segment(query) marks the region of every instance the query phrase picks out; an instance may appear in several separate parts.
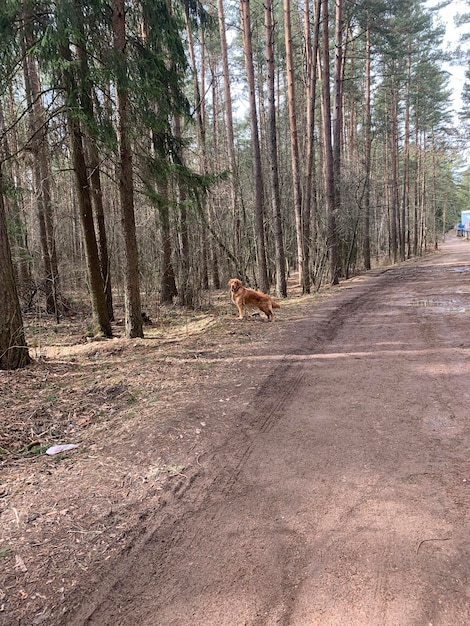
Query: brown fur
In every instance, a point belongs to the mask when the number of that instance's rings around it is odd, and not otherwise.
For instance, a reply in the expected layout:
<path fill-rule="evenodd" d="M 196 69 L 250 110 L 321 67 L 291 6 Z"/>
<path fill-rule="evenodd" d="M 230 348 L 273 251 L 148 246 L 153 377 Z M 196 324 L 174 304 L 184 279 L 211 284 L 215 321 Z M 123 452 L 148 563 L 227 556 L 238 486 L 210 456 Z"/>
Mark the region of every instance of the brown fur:
<path fill-rule="evenodd" d="M 273 308 L 280 308 L 280 305 L 269 296 L 259 291 L 244 287 L 239 279 L 231 278 L 228 283 L 230 290 L 231 299 L 238 308 L 239 312 L 239 319 L 244 319 L 245 308 L 257 308 L 264 312 L 270 321 L 274 319 Z"/>

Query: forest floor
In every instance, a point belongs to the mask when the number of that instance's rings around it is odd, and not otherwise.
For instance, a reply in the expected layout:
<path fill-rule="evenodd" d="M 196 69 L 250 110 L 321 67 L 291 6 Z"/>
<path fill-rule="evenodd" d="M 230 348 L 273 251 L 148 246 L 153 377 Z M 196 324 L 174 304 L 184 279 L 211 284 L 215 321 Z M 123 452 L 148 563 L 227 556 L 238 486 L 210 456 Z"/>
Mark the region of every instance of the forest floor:
<path fill-rule="evenodd" d="M 0 625 L 188 626 L 348 626 L 411 625 L 456 626 L 470 623 L 470 539 L 469 528 L 470 449 L 470 242 L 449 238 L 438 253 L 392 267 L 377 269 L 314 295 L 301 297 L 293 285 L 273 324 L 258 316 L 239 321 L 225 291 L 212 297 L 204 312 L 190 314 L 171 309 L 148 313 L 154 319 L 143 340 L 125 340 L 118 324 L 115 339 L 91 343 L 85 338 L 83 318 L 56 325 L 35 318 L 25 322 L 34 363 L 22 371 L 0 373 Z M 49 445 L 78 443 L 78 448 L 52 456 L 44 454 Z"/>

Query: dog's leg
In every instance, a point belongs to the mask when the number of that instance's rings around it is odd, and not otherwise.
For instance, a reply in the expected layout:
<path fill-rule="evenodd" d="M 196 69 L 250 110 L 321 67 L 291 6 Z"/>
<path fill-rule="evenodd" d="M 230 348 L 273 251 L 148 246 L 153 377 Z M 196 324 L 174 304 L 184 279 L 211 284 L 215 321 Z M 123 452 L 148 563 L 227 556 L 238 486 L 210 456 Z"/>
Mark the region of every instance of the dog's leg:
<path fill-rule="evenodd" d="M 271 306 L 267 304 L 263 304 L 265 305 L 259 307 L 262 312 L 266 315 L 269 321 L 272 321 L 274 316 L 273 317 L 273 312 Z"/>

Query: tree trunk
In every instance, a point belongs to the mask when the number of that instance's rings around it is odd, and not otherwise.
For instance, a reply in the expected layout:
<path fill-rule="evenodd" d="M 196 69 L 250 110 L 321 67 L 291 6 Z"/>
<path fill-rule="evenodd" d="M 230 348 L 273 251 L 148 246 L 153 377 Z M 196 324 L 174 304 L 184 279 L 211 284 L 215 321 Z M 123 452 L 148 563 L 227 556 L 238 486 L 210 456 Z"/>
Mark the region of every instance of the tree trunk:
<path fill-rule="evenodd" d="M 188 222 L 188 217 L 186 204 L 187 200 L 187 194 L 183 181 L 177 181 L 177 200 L 179 211 L 179 225 L 178 229 L 179 249 L 179 256 L 180 262 L 179 275 L 178 304 L 181 306 L 193 307 L 195 290 L 194 283 L 194 275 L 192 278 L 190 273 L 191 257 Z M 176 139 L 182 139 L 182 129 L 180 116 L 176 116 L 174 122 L 174 134 Z M 204 267 L 204 256 L 205 252 L 203 244 L 201 252 L 200 263 Z"/>
<path fill-rule="evenodd" d="M 66 113 L 70 136 L 72 159 L 75 176 L 82 229 L 85 242 L 85 250 L 94 323 L 93 334 L 102 334 L 107 337 L 112 337 L 112 332 L 104 290 L 103 282 L 100 269 L 100 262 L 94 227 L 92 201 L 87 173 L 83 137 L 80 124 L 72 109 L 68 106 Z M 69 98 L 76 94 L 77 88 L 69 66 L 72 57 L 68 45 L 62 44 L 60 50 L 62 58 L 68 63 L 63 71 L 64 87 Z"/>
<path fill-rule="evenodd" d="M 420 226 L 421 236 L 419 252 L 420 256 L 427 251 L 428 243 L 428 230 L 426 218 L 427 200 L 427 167 L 426 169 L 427 161 L 427 135 L 426 131 L 422 131 L 422 148 L 420 151 L 420 155 L 419 159 L 420 163 L 419 167 L 420 173 L 420 198 L 419 202 L 420 212 Z"/>
<path fill-rule="evenodd" d="M 30 142 L 33 158 L 33 173 L 41 244 L 45 275 L 44 285 L 46 297 L 46 311 L 50 314 L 54 314 L 58 323 L 60 314 L 58 265 L 52 216 L 51 181 L 49 150 L 46 137 L 46 123 L 40 82 L 35 60 L 29 52 L 33 44 L 29 15 L 24 18 L 24 32 L 25 53 L 23 59 L 23 69 L 28 106 L 29 124 L 31 136 Z"/>
<path fill-rule="evenodd" d="M 342 135 L 343 113 L 343 43 L 342 39 L 343 19 L 343 0 L 335 0 L 335 37 L 334 80 L 334 102 L 332 119 L 333 149 L 333 162 L 334 180 L 335 226 L 336 224 L 336 216 L 340 215 L 342 202 L 341 198 L 342 194 L 341 182 L 342 174 L 341 168 L 342 158 Z M 340 260 L 338 257 L 338 268 Z"/>
<path fill-rule="evenodd" d="M 390 250 L 393 263 L 398 262 L 398 249 L 399 251 L 398 240 L 399 231 L 398 224 L 398 200 L 399 196 L 398 181 L 398 96 L 395 84 L 391 90 L 390 96 L 391 100 L 390 105 L 391 127 L 390 137 L 391 175 L 390 206 Z"/>
<path fill-rule="evenodd" d="M 266 0 L 265 7 L 266 53 L 267 66 L 268 116 L 268 149 L 270 169 L 271 195 L 271 201 L 273 217 L 275 256 L 276 282 L 276 294 L 281 297 L 287 297 L 286 266 L 284 248 L 282 227 L 278 156 L 275 98 L 274 41 L 274 31 L 273 4 L 272 0 Z"/>
<path fill-rule="evenodd" d="M 98 152 L 94 141 L 90 138 L 88 142 L 89 165 L 91 170 L 90 179 L 92 191 L 92 195 L 95 211 L 96 224 L 98 233 L 98 241 L 100 265 L 108 311 L 109 319 L 114 321 L 114 314 L 112 290 L 111 272 L 106 229 L 102 187 L 99 163 Z"/>
<path fill-rule="evenodd" d="M 114 48 L 120 69 L 116 81 L 118 130 L 119 144 L 119 187 L 122 223 L 124 243 L 125 311 L 125 330 L 127 338 L 143 337 L 143 329 L 140 290 L 139 263 L 135 224 L 133 178 L 132 155 L 128 132 L 129 121 L 128 112 L 128 96 L 126 83 L 127 70 L 126 51 L 125 4 L 124 0 L 113 0 L 113 28 Z"/>
<path fill-rule="evenodd" d="M 110 265 L 105 221 L 98 149 L 90 127 L 94 118 L 94 112 L 92 88 L 90 81 L 87 51 L 84 45 L 79 47 L 77 52 L 80 63 L 80 80 L 82 85 L 81 104 L 87 119 L 84 140 L 89 163 L 90 178 L 98 238 L 98 242 L 101 273 L 104 287 L 108 310 L 108 315 L 110 320 L 114 319 Z M 75 14 L 78 26 L 84 42 L 86 41 L 84 31 L 80 4 L 75 0 Z"/>
<path fill-rule="evenodd" d="M 321 0 L 314 0 L 314 31 L 313 44 L 311 38 L 309 0 L 304 1 L 304 26 L 306 54 L 306 87 L 307 109 L 307 150 L 305 174 L 305 187 L 303 195 L 303 221 L 304 263 L 306 269 L 303 286 L 305 293 L 310 293 L 311 286 L 310 273 L 310 262 L 312 242 L 316 240 L 316 233 L 312 233 L 311 222 L 315 225 L 317 219 L 315 157 L 315 117 L 318 55 Z M 313 208 L 313 221 L 312 218 L 312 206 Z"/>
<path fill-rule="evenodd" d="M 402 260 L 406 259 L 406 245 L 408 242 L 408 258 L 410 255 L 410 217 L 409 213 L 410 205 L 410 137 L 410 115 L 411 67 L 411 54 L 408 55 L 405 112 L 403 162 L 403 185 L 402 190 L 401 213 L 402 217 L 401 220 L 402 234 L 400 240 L 401 245 L 400 250 Z"/>
<path fill-rule="evenodd" d="M 257 270 L 259 287 L 264 292 L 269 292 L 269 283 L 267 271 L 265 243 L 263 199 L 263 183 L 261 159 L 255 91 L 255 79 L 253 59 L 251 25 L 250 0 L 240 0 L 245 62 L 249 94 L 250 114 L 250 121 L 253 155 L 253 166 L 255 201 L 254 207 L 258 265 Z"/>
<path fill-rule="evenodd" d="M 414 142 L 414 155 L 415 165 L 414 188 L 414 210 L 413 239 L 413 256 L 418 256 L 419 240 L 419 218 L 418 214 L 419 200 L 419 191 L 418 191 L 420 172 L 420 164 L 419 141 L 419 127 L 417 118 L 418 114 L 416 112 Z M 416 111 L 419 109 L 416 106 Z"/>
<path fill-rule="evenodd" d="M 241 243 L 241 228 L 240 209 L 238 199 L 238 170 L 235 150 L 232 101 L 230 84 L 231 80 L 226 33 L 226 29 L 223 0 L 217 0 L 217 6 L 222 62 L 224 82 L 225 113 L 226 119 L 226 130 L 229 165 L 231 173 L 230 181 L 231 206 L 233 219 L 234 235 L 233 248 L 235 252 L 236 261 L 236 271 L 240 276 L 244 276 L 244 271 L 241 253 L 242 248 Z"/>
<path fill-rule="evenodd" d="M 331 284 L 338 284 L 339 280 L 338 263 L 338 246 L 336 226 L 336 217 L 335 186 L 332 139 L 331 116 L 330 79 L 330 73 L 329 66 L 330 62 L 329 45 L 329 17 L 328 0 L 322 0 L 322 17 L 323 21 L 322 34 L 322 107 L 323 121 L 322 125 L 323 135 L 324 157 L 323 161 L 327 211 L 327 246 Z"/>
<path fill-rule="evenodd" d="M 185 8 L 185 19 L 188 44 L 192 75 L 193 88 L 194 92 L 194 112 L 196 123 L 196 135 L 198 147 L 199 169 L 201 173 L 205 173 L 207 169 L 206 158 L 206 138 L 204 114 L 204 95 L 201 96 L 201 90 L 199 86 L 199 82 L 197 68 L 192 29 L 189 16 L 189 7 L 186 3 Z M 204 69 L 202 67 L 201 76 L 203 76 Z"/>
<path fill-rule="evenodd" d="M 213 154 L 216 158 L 220 154 L 219 139 L 219 122 L 217 113 L 219 100 L 218 95 L 217 73 L 216 68 L 216 64 L 212 62 L 213 55 L 211 53 L 209 65 L 211 70 L 212 96 L 212 110 L 214 111 L 212 127 L 214 140 L 214 147 Z M 219 266 L 218 249 L 217 245 L 213 237 L 209 237 L 210 247 L 210 269 L 212 278 L 212 282 L 214 289 L 220 289 L 221 285 L 220 270 Z M 219 204 L 219 195 L 214 196 L 209 206 L 208 219 L 208 228 L 209 232 L 213 229 L 217 208 Z M 212 167 L 215 171 L 215 160 L 212 160 Z"/>
<path fill-rule="evenodd" d="M 370 28 L 370 20 L 368 18 L 366 32 L 366 46 L 365 107 L 364 134 L 365 132 L 364 145 L 365 179 L 364 200 L 363 210 L 364 214 L 363 237 L 363 248 L 364 266 L 366 270 L 371 270 L 370 221 L 370 203 L 371 169 L 371 51 Z"/>
<path fill-rule="evenodd" d="M 159 202 L 158 211 L 159 209 L 160 226 L 162 241 L 162 263 L 160 293 L 160 301 L 163 303 L 173 303 L 173 297 L 178 295 L 172 261 L 172 251 L 169 212 L 169 209 L 165 194 L 163 197 Z"/>
<path fill-rule="evenodd" d="M 13 213 L 18 227 L 15 231 L 15 239 L 10 242 L 19 252 L 17 277 L 18 275 L 18 284 L 23 285 L 32 285 L 31 264 L 31 255 L 28 245 L 28 234 L 24 203 L 16 192 L 21 185 L 22 173 L 22 169 L 16 159 L 13 159 L 10 168 L 5 171 L 5 178 L 8 186 L 15 190 L 14 198 L 4 198 L 6 215 Z M 8 138 L 4 132 L 0 145 L 0 150 L 4 150 L 4 154 L 14 155 L 19 153 L 19 128 L 11 128 Z M 8 91 L 8 108 L 10 119 L 15 119 L 16 104 L 15 99 L 16 87 L 10 83 Z M 2 115 L 1 104 L 0 102 L 0 115 Z M 0 125 L 4 123 L 0 120 Z"/>
<path fill-rule="evenodd" d="M 208 170 L 207 157 L 205 108 L 204 89 L 205 63 L 204 30 L 202 26 L 201 39 L 202 39 L 200 60 L 201 64 L 201 87 L 200 87 L 192 29 L 189 17 L 189 10 L 186 5 L 185 9 L 186 27 L 188 38 L 189 53 L 192 72 L 194 95 L 194 105 L 196 124 L 196 134 L 199 165 L 199 172 L 205 176 Z M 179 298 L 182 303 L 186 302 L 187 306 L 194 306 L 195 286 L 189 284 L 190 275 L 189 241 L 187 215 L 186 207 L 180 201 L 181 235 L 182 252 L 187 247 L 188 256 L 182 260 L 187 276 L 186 282 L 187 286 L 184 293 L 181 289 L 182 283 L 180 283 Z M 200 224 L 201 234 L 201 257 L 198 264 L 200 269 L 201 284 L 204 289 L 209 288 L 208 269 L 208 260 L 211 256 L 210 245 L 208 241 L 208 233 L 205 220 Z M 209 199 L 204 197 L 204 206 L 207 210 L 207 222 L 211 221 L 211 209 L 209 205 Z M 182 138 L 181 122 L 176 118 L 175 123 L 176 135 Z M 180 194 L 186 192 L 180 188 Z"/>
<path fill-rule="evenodd" d="M 295 221 L 295 225 L 297 244 L 297 256 L 299 276 L 299 281 L 302 286 L 303 293 L 306 291 L 306 277 L 308 270 L 304 264 L 304 249 L 302 215 L 299 154 L 295 92 L 294 61 L 292 46 L 292 36 L 290 0 L 283 0 L 284 14 L 284 22 L 286 57 L 287 85 L 290 137 L 291 162 Z"/>
<path fill-rule="evenodd" d="M 9 241 L 7 231 L 2 179 L 2 162 L 0 156 L 0 369 L 7 370 L 21 368 L 31 363 L 24 333 L 21 312 L 17 293 Z"/>

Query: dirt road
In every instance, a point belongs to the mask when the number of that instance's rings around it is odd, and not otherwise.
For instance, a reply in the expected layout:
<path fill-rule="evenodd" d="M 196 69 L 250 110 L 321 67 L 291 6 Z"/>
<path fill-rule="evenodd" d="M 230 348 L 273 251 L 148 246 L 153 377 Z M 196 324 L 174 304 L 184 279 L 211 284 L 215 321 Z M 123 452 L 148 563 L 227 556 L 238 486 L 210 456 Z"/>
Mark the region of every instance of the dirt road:
<path fill-rule="evenodd" d="M 281 342 L 246 358 L 246 387 L 233 389 L 230 404 L 233 426 L 217 447 L 199 459 L 194 473 L 184 476 L 163 510 L 155 512 L 155 523 L 118 564 L 114 564 L 104 580 L 90 579 L 76 611 L 68 615 L 67 624 L 91 624 L 99 626 L 272 626 L 351 626 L 466 625 L 470 623 L 470 544 L 469 521 L 470 465 L 470 242 L 453 239 L 438 254 L 422 261 L 371 273 L 350 283 L 339 295 L 281 332 Z M 249 389 L 249 371 L 258 364 L 268 372 L 259 388 Z M 227 386 L 231 374 L 227 361 Z"/>

